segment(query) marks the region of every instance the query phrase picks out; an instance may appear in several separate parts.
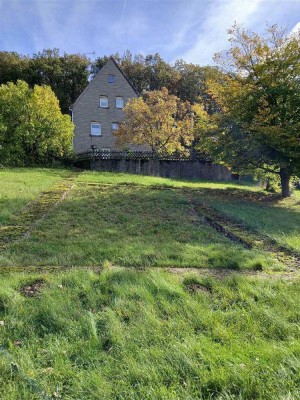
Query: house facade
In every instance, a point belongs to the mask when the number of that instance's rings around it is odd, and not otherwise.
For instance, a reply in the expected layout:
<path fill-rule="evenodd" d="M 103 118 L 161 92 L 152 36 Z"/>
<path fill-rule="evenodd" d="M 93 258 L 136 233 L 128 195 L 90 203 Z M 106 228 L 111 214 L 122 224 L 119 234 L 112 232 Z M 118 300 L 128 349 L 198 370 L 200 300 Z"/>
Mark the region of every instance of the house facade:
<path fill-rule="evenodd" d="M 72 120 L 75 126 L 73 144 L 75 154 L 91 151 L 91 148 L 102 150 L 123 150 L 116 146 L 116 139 L 112 133 L 118 128 L 124 116 L 123 108 L 128 100 L 134 97 L 138 97 L 138 94 L 115 61 L 111 57 L 78 98 L 71 108 L 72 116 Z M 143 146 L 128 145 L 131 150 L 143 150 Z"/>

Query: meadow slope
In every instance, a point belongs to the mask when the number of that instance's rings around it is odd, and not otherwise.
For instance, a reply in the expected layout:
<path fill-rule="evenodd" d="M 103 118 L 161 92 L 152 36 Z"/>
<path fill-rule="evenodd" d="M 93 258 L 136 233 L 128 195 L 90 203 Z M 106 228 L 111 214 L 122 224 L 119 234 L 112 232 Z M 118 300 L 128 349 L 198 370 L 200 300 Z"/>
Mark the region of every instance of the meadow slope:
<path fill-rule="evenodd" d="M 137 400 L 143 399 L 174 400 L 297 400 L 300 396 L 300 301 L 298 257 L 299 229 L 299 192 L 291 199 L 284 201 L 253 186 L 223 183 L 177 181 L 166 179 L 118 174 L 67 171 L 59 170 L 12 169 L 0 171 L 0 178 L 7 183 L 0 188 L 0 201 L 2 205 L 0 227 L 0 400 L 70 399 Z M 9 237 L 10 231 L 17 233 Z"/>

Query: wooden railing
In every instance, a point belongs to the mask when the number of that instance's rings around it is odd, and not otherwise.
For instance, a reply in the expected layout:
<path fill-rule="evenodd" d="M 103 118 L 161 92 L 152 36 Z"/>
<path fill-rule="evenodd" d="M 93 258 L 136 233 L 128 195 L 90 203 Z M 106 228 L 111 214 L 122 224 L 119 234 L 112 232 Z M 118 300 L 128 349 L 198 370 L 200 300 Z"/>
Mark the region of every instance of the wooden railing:
<path fill-rule="evenodd" d="M 91 160 L 95 161 L 98 160 L 116 159 L 117 160 L 123 159 L 142 160 L 148 160 L 153 159 L 175 161 L 202 161 L 211 162 L 211 160 L 208 156 L 191 150 L 188 154 L 182 153 L 158 153 L 150 151 L 114 151 L 93 149 L 87 152 L 76 154 L 76 161 Z"/>

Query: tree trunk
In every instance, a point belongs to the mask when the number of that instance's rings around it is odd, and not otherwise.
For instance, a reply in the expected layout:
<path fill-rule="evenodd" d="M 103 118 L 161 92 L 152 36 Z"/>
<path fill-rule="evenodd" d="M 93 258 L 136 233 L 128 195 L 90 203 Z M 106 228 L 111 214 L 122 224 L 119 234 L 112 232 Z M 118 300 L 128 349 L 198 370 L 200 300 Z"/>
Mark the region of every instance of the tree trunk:
<path fill-rule="evenodd" d="M 287 168 L 280 168 L 280 175 L 281 183 L 282 197 L 286 198 L 291 196 L 290 185 L 290 179 L 291 175 L 290 174 L 286 169 Z"/>
<path fill-rule="evenodd" d="M 272 191 L 271 190 L 271 185 L 270 178 L 267 178 L 265 190 L 268 192 Z"/>

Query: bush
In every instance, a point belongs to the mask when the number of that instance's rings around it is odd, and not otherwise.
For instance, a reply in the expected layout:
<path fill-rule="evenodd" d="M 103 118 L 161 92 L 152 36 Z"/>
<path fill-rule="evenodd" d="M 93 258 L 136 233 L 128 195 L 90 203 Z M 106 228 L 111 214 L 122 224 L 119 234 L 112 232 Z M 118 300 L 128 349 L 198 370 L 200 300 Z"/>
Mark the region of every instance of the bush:
<path fill-rule="evenodd" d="M 52 164 L 58 158 L 66 157 L 71 151 L 71 147 L 73 132 L 73 125 L 68 115 L 63 115 L 60 110 L 59 103 L 52 89 L 48 86 L 35 86 L 31 90 L 25 81 L 17 81 L 17 84 L 10 83 L 0 86 L 0 163 L 6 165 L 22 166 L 27 165 L 47 165 Z"/>

